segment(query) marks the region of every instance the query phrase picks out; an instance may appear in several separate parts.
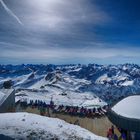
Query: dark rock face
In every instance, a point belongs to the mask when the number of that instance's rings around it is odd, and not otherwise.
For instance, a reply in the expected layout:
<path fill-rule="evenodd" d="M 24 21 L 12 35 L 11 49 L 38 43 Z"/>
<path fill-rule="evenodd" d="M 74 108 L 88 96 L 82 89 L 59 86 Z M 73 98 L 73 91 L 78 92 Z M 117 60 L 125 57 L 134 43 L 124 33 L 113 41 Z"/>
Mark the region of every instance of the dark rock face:
<path fill-rule="evenodd" d="M 3 83 L 3 87 L 6 89 L 10 89 L 11 88 L 13 84 L 12 80 L 7 80 L 9 81 L 6 81 Z"/>
<path fill-rule="evenodd" d="M 55 75 L 55 73 L 48 73 L 45 78 L 46 81 L 49 81 L 53 80 L 53 79 Z"/>
<path fill-rule="evenodd" d="M 14 140 L 14 139 L 8 136 L 6 136 L 2 134 L 0 134 L 0 140 Z"/>
<path fill-rule="evenodd" d="M 35 74 L 33 73 L 27 78 L 29 79 L 33 79 L 35 76 Z"/>

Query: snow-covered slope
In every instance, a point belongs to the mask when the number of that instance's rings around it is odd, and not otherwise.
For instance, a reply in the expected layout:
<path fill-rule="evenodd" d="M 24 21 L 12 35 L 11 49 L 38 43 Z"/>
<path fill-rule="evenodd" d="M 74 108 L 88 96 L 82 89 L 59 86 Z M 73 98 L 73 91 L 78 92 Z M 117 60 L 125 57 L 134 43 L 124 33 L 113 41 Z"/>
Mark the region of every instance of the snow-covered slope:
<path fill-rule="evenodd" d="M 69 91 L 65 91 L 65 94 L 63 91 L 59 90 L 51 90 L 47 92 L 38 91 L 34 92 L 34 91 L 23 90 L 17 93 L 16 94 L 16 101 L 21 100 L 23 101 L 24 100 L 28 102 L 29 104 L 30 100 L 36 101 L 34 100 L 39 100 L 47 103 L 48 105 L 52 99 L 55 105 L 73 106 L 83 107 L 87 108 L 102 107 L 105 105 L 107 105 L 106 102 L 105 102 L 98 97 L 92 93 L 88 92 L 81 93 Z"/>
<path fill-rule="evenodd" d="M 83 86 L 90 84 L 91 83 L 87 80 L 83 79 L 78 79 L 73 77 L 68 74 L 61 71 L 56 71 L 54 72 L 48 73 L 44 78 L 36 82 L 37 83 L 29 84 L 29 85 L 27 89 L 23 89 L 16 93 L 16 101 L 23 99 L 28 101 L 29 103 L 29 100 L 42 100 L 43 102 L 50 103 L 51 100 L 53 100 L 54 104 L 57 105 L 62 105 L 77 106 L 81 107 L 82 106 L 89 108 L 97 106 L 103 106 L 107 104 L 92 92 L 88 92 L 84 91 L 85 92 L 78 90 L 78 89 Z"/>
<path fill-rule="evenodd" d="M 79 127 L 79 126 L 66 123 L 66 122 L 59 119 L 45 117 L 38 115 L 26 113 L 3 113 L 5 114 L 0 114 L 0 134 L 8 135 L 9 136 L 16 139 L 21 139 L 25 140 L 29 139 L 40 140 L 48 140 L 53 139 L 62 140 L 107 140 L 107 139 L 96 135 L 83 128 Z"/>

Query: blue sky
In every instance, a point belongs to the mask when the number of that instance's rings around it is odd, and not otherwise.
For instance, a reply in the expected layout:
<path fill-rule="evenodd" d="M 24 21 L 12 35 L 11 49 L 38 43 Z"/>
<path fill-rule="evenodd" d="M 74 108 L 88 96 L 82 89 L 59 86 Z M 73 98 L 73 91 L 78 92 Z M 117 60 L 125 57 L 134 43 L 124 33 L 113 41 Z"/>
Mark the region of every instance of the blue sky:
<path fill-rule="evenodd" d="M 128 63 L 135 63 L 140 64 L 140 7 L 139 9 L 140 1 L 138 0 L 29 0 L 0 0 L 0 64 L 10 64 L 33 63 L 41 63 L 46 64 L 51 63 L 55 64 L 84 63 L 84 64 L 91 63 L 107 64 Z"/>

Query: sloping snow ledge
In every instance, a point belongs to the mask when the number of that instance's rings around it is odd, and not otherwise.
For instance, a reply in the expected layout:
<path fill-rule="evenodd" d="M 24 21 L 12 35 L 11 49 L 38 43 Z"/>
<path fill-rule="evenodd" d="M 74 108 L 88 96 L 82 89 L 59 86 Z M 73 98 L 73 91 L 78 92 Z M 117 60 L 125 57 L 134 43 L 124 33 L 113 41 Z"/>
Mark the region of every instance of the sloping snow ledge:
<path fill-rule="evenodd" d="M 21 113 L 6 113 L 0 114 L 0 134 L 3 134 L 11 137 L 17 139 L 30 139 L 39 140 L 43 139 L 48 140 L 53 139 L 62 140 L 107 140 L 107 139 L 96 135 L 92 133 L 85 129 L 78 126 L 67 123 L 64 121 L 59 119 L 53 118 L 44 117 L 42 116 L 29 113 L 25 113 L 23 112 Z"/>

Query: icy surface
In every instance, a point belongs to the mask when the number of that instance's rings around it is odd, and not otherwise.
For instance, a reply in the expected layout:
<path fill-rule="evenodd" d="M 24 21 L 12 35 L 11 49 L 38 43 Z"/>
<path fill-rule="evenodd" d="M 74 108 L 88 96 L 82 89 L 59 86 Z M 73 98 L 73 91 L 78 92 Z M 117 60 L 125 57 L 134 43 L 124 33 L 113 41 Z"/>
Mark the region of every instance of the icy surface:
<path fill-rule="evenodd" d="M 9 136 L 16 139 L 32 139 L 36 140 L 40 139 L 51 140 L 49 139 L 72 140 L 107 140 L 107 139 L 96 135 L 92 133 L 87 130 L 76 125 L 69 124 L 62 120 L 54 118 L 43 117 L 43 116 L 27 113 L 21 112 L 23 113 L 6 113 L 0 114 L 0 134 L 8 135 Z"/>
<path fill-rule="evenodd" d="M 140 108 L 139 110 L 140 102 L 140 95 L 136 95 L 134 96 L 130 96 L 122 100 L 113 107 L 112 110 L 118 114 L 125 117 L 131 118 L 140 119 Z"/>

